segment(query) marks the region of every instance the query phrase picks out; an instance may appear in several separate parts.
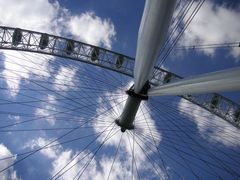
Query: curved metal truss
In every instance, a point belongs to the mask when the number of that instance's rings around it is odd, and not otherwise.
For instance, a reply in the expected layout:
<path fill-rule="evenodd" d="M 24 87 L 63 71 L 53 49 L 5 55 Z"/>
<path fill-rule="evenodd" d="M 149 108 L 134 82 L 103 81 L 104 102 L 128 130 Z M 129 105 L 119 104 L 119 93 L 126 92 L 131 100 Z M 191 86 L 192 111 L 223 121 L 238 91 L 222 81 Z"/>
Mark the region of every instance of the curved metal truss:
<path fill-rule="evenodd" d="M 105 68 L 133 77 L 134 58 L 129 57 L 122 54 L 111 51 L 106 49 L 91 45 L 81 42 L 61 37 L 33 31 L 16 28 L 6 27 L 0 26 L 0 49 L 13 50 L 25 51 L 38 53 L 56 56 L 70 59 L 98 66 Z M 240 129 L 240 105 L 225 97 L 219 94 L 215 93 L 210 94 L 196 95 L 185 95 L 181 97 L 205 109 L 229 122 Z M 158 67 L 154 67 L 155 72 L 151 80 L 151 85 L 154 86 L 163 84 L 168 83 L 174 80 L 181 79 L 182 77 Z"/>

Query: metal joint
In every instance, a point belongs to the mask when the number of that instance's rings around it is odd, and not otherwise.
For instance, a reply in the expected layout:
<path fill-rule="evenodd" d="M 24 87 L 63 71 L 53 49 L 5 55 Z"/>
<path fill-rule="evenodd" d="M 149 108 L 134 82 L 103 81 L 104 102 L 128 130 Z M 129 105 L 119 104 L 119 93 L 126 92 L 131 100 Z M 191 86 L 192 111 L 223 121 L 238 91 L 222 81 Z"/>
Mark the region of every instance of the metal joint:
<path fill-rule="evenodd" d="M 150 85 L 149 81 L 147 81 L 140 92 L 141 93 L 135 93 L 134 90 L 134 84 L 128 91 L 127 89 L 126 94 L 130 95 L 129 96 L 137 98 L 141 100 L 148 100 L 148 97 L 147 92 L 150 87 Z"/>

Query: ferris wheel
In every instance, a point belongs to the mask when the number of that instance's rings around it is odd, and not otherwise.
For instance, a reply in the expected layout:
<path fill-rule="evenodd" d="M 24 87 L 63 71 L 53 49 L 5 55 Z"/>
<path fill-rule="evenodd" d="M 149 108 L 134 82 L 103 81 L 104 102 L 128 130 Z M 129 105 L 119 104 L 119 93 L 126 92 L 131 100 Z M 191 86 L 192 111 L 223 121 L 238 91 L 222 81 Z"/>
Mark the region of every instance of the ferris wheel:
<path fill-rule="evenodd" d="M 239 149 L 240 105 L 217 93 L 240 90 L 240 71 L 239 67 L 184 78 L 161 67 L 174 48 L 177 42 L 205 1 L 198 1 L 193 11 L 189 11 L 192 1 L 187 2 L 179 13 L 177 18 L 172 20 L 173 13 L 176 5 L 176 0 L 163 1 L 153 0 L 147 0 L 145 5 L 138 36 L 136 59 L 131 57 L 100 47 L 58 36 L 19 28 L 0 26 L 0 49 L 4 50 L 9 67 L 0 66 L 2 71 L 1 79 L 5 79 L 11 86 L 7 89 L 2 82 L 1 89 L 3 95 L 6 91 L 19 94 L 17 99 L 2 97 L 0 105 L 1 118 L 6 120 L 0 127 L 0 133 L 6 138 L 10 136 L 17 136 L 20 132 L 24 138 L 23 143 L 16 139 L 18 145 L 24 144 L 25 149 L 1 157 L 0 161 L 7 162 L 0 170 L 0 175 L 6 173 L 13 168 L 22 164 L 27 167 L 36 166 L 41 172 L 41 166 L 48 166 L 53 170 L 43 178 L 60 179 L 92 179 L 96 178 L 109 179 L 220 179 L 230 178 L 235 179 L 240 178 L 239 167 L 240 162 Z M 169 29 L 170 25 L 176 26 L 188 12 L 192 14 L 177 36 L 173 36 L 175 28 Z M 35 157 L 48 152 L 49 160 L 36 162 Z M 172 44 L 166 46 L 172 36 Z M 229 148 L 223 146 L 221 142 L 228 144 Z M 227 47 L 239 46 L 235 43 Z M 45 136 L 51 137 L 47 140 L 43 140 Z M 165 54 L 160 50 L 167 49 Z M 5 59 L 2 53 L 0 59 Z M 54 165 L 49 165 L 52 160 Z M 215 133 L 211 133 L 213 127 Z M 40 172 L 34 172 L 36 176 Z M 29 141 L 31 145 L 24 142 Z"/>

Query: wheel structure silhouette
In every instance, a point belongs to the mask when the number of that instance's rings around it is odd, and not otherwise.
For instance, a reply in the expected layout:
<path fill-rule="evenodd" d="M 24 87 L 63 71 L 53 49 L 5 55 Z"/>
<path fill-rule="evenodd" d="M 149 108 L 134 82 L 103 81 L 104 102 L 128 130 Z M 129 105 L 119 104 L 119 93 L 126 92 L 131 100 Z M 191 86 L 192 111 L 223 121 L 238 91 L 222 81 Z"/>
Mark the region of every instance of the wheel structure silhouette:
<path fill-rule="evenodd" d="M 217 179 L 227 178 L 238 179 L 240 175 L 239 170 L 240 157 L 239 150 L 240 105 L 217 93 L 198 94 L 189 94 L 177 96 L 169 96 L 149 97 L 142 93 L 141 103 L 131 128 L 119 127 L 118 121 L 128 97 L 129 93 L 133 93 L 133 80 L 134 58 L 99 47 L 74 40 L 48 34 L 17 28 L 6 27 L 0 26 L 1 68 L 1 91 L 0 114 L 2 121 L 0 129 L 1 136 L 4 140 L 13 138 L 17 140 L 8 144 L 17 146 L 16 151 L 1 157 L 0 161 L 6 165 L 1 169 L 0 173 L 5 173 L 17 168 L 17 174 L 21 174 L 21 165 L 27 168 L 32 166 L 39 170 L 45 161 L 50 163 L 46 165 L 50 170 L 46 174 L 50 175 L 51 179 L 71 178 L 76 179 L 86 179 L 92 176 L 108 179 L 200 179 L 206 178 Z M 155 87 L 179 80 L 183 78 L 155 65 L 154 72 L 147 86 Z M 67 155 L 66 159 L 60 159 Z M 39 172 L 33 172 L 37 176 Z"/>

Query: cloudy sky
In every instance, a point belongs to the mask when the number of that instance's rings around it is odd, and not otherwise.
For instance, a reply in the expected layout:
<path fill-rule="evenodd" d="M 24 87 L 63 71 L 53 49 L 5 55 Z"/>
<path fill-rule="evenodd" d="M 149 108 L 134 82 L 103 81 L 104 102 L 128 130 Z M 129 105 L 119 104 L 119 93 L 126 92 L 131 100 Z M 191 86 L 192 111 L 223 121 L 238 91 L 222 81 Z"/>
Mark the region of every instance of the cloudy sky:
<path fill-rule="evenodd" d="M 240 135 L 239 130 L 220 118 L 197 106 L 183 99 L 176 97 L 156 97 L 142 103 L 136 116 L 135 125 L 135 130 L 121 133 L 119 128 L 114 122 L 120 115 L 127 97 L 125 91 L 133 84 L 132 79 L 123 75 L 90 65 L 55 57 L 25 52 L 0 50 L 0 179 L 140 179 L 220 179 L 236 179 L 240 177 Z M 131 2 L 124 0 L 93 0 L 89 1 L 51 0 L 0 0 L 0 26 L 17 27 L 65 37 L 80 41 L 135 57 L 137 36 L 145 1 Z M 203 73 L 240 66 L 240 49 L 238 45 L 240 41 L 240 26 L 238 22 L 240 17 L 240 4 L 238 0 L 226 1 L 206 0 L 165 61 L 163 67 L 183 77 Z M 188 21 L 191 13 L 200 1 L 192 2 L 183 0 L 178 1 L 169 34 L 170 39 L 164 51 L 160 52 L 159 59 L 166 57 L 166 52 Z M 240 96 L 238 91 L 234 93 L 222 93 L 227 97 L 240 104 Z M 181 16 L 181 12 L 188 7 L 189 11 L 178 26 L 174 28 Z M 233 47 L 218 48 L 231 42 Z M 205 45 L 218 44 L 210 48 Z"/>

